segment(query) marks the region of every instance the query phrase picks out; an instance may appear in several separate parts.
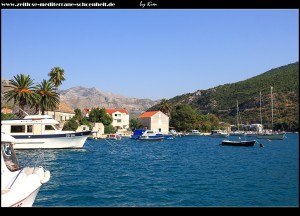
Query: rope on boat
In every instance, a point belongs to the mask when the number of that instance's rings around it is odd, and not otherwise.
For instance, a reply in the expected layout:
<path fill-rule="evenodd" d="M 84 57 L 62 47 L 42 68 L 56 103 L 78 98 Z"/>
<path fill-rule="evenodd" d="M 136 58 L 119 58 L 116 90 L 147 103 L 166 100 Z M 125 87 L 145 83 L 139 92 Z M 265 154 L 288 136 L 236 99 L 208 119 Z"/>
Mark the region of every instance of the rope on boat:
<path fill-rule="evenodd" d="M 257 140 L 256 141 L 255 139 L 256 143 L 258 143 L 260 147 L 264 147 L 264 145 Z"/>

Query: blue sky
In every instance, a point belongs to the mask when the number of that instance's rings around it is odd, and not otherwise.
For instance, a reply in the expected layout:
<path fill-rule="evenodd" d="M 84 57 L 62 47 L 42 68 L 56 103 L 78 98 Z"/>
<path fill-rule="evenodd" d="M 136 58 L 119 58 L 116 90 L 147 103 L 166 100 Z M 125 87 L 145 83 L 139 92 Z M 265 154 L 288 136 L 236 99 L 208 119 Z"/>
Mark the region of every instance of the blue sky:
<path fill-rule="evenodd" d="M 11 79 L 18 74 L 29 74 L 36 83 L 49 78 L 48 74 L 52 68 L 58 66 L 65 70 L 66 79 L 59 88 L 63 90 L 77 86 L 81 86 L 89 88 L 94 87 L 104 91 L 120 94 L 128 97 L 156 99 L 168 99 L 178 95 L 207 89 L 221 85 L 241 81 L 263 73 L 271 69 L 299 61 L 299 10 L 295 9 L 278 10 L 246 9 L 156 9 L 152 10 L 132 9 L 67 9 L 3 9 L 1 13 L 1 71 L 2 79 Z"/>

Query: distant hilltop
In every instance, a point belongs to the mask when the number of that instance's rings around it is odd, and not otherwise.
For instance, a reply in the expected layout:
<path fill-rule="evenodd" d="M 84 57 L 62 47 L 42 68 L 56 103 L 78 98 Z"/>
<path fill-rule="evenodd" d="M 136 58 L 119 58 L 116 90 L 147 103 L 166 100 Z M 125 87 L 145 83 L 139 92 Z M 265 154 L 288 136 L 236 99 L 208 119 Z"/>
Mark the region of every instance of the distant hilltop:
<path fill-rule="evenodd" d="M 73 109 L 73 110 L 77 108 L 81 109 L 86 108 L 95 108 L 99 107 L 110 108 L 118 108 L 118 109 L 122 108 L 126 109 L 130 113 L 131 117 L 135 117 L 145 111 L 159 102 L 158 100 L 131 98 L 118 94 L 103 91 L 94 87 L 92 88 L 87 88 L 80 86 L 76 86 L 78 87 L 73 87 L 66 90 L 59 90 L 60 98 L 61 103 L 66 105 Z M 9 80 L 5 80 L 1 79 L 1 104 L 7 104 L 3 99 L 3 94 L 8 88 L 4 86 L 9 84 Z M 12 105 L 12 101 L 8 104 Z"/>
<path fill-rule="evenodd" d="M 81 109 L 86 108 L 94 108 L 98 107 L 111 108 L 123 108 L 127 110 L 131 113 L 139 113 L 143 112 L 149 108 L 153 106 L 159 102 L 158 100 L 142 99 L 132 98 L 126 97 L 122 95 L 103 91 L 96 88 L 95 87 L 91 88 L 86 88 L 81 86 L 77 86 L 66 90 L 59 90 L 60 98 L 62 102 L 64 102 L 74 109 L 77 108 Z"/>
<path fill-rule="evenodd" d="M 188 104 L 202 114 L 206 114 L 210 113 L 216 115 L 219 119 L 221 121 L 235 124 L 236 120 L 237 100 L 239 105 L 239 111 L 241 114 L 242 123 L 260 123 L 260 91 L 262 95 L 262 110 L 263 122 L 271 122 L 271 106 L 270 87 L 273 86 L 274 108 L 275 108 L 274 117 L 275 122 L 281 122 L 287 125 L 287 128 L 295 129 L 299 128 L 299 62 L 295 62 L 287 65 L 272 69 L 254 77 L 239 82 L 221 85 L 205 90 L 198 90 L 194 92 L 176 96 L 167 100 L 168 103 L 171 109 L 178 104 Z M 157 105 L 150 108 L 148 111 L 157 109 Z"/>

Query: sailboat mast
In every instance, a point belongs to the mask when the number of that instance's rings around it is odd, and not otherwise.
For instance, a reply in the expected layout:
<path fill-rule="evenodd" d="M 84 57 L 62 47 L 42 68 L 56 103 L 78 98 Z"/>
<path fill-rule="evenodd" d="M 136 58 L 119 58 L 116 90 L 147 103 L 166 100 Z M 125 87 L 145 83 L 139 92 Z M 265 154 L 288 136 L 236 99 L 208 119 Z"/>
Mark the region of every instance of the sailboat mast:
<path fill-rule="evenodd" d="M 238 114 L 239 116 L 238 103 L 238 99 L 237 102 L 237 127 L 239 132 L 239 119 Z"/>
<path fill-rule="evenodd" d="M 262 114 L 261 101 L 261 90 L 260 93 L 260 120 L 262 126 Z"/>
<path fill-rule="evenodd" d="M 271 115 L 272 119 L 272 132 L 273 130 L 273 99 L 272 92 L 273 88 L 271 85 L 271 103 L 272 117 Z"/>

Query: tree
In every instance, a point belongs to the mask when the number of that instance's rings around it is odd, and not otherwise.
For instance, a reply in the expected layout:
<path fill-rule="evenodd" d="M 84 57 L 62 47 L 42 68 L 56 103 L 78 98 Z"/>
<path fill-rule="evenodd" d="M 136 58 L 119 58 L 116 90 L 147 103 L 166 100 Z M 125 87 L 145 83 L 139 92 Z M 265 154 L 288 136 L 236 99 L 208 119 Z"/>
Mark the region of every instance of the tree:
<path fill-rule="evenodd" d="M 74 110 L 75 114 L 75 118 L 80 122 L 82 120 L 83 116 L 82 115 L 82 111 L 78 108 L 77 108 Z"/>
<path fill-rule="evenodd" d="M 165 114 L 169 117 L 170 117 L 170 106 L 167 100 L 166 99 L 162 99 L 158 105 L 158 110 L 159 110 Z"/>
<path fill-rule="evenodd" d="M 129 125 L 130 129 L 133 131 L 142 127 L 143 125 L 138 118 L 134 118 L 130 120 Z"/>
<path fill-rule="evenodd" d="M 87 125 L 91 130 L 92 128 L 92 126 L 88 120 L 88 118 L 87 117 L 83 117 L 79 122 L 80 125 Z"/>
<path fill-rule="evenodd" d="M 36 86 L 35 85 L 36 99 L 39 103 L 40 108 L 41 106 L 42 115 L 44 115 L 46 109 L 53 109 L 58 106 L 60 102 L 60 98 L 58 93 L 56 92 L 55 91 L 55 87 L 53 83 L 49 80 L 48 81 L 44 80 L 41 83 Z"/>
<path fill-rule="evenodd" d="M 1 112 L 1 120 L 13 119 L 17 118 L 14 114 L 10 113 L 6 113 L 6 114 Z"/>
<path fill-rule="evenodd" d="M 65 79 L 64 74 L 64 70 L 59 67 L 55 67 L 53 68 L 52 68 L 50 72 L 48 74 L 50 77 L 50 81 L 55 84 L 56 89 L 56 93 L 58 90 L 58 88 Z M 55 110 L 54 112 L 54 119 L 55 117 Z"/>
<path fill-rule="evenodd" d="M 115 128 L 111 125 L 106 125 L 104 128 L 104 133 L 106 134 L 115 133 L 116 132 Z"/>
<path fill-rule="evenodd" d="M 171 114 L 172 118 L 170 121 L 170 125 L 171 125 L 177 129 L 175 130 L 181 131 L 185 131 L 195 129 L 197 125 L 196 125 L 198 117 L 198 115 L 194 109 L 190 106 L 186 104 L 179 104 L 172 109 Z"/>
<path fill-rule="evenodd" d="M 102 122 L 104 126 L 107 126 L 111 124 L 113 120 L 111 116 L 106 113 L 106 109 L 104 108 L 92 108 L 91 113 L 90 111 L 89 118 L 90 122 Z"/>
<path fill-rule="evenodd" d="M 59 67 L 56 67 L 52 68 L 50 72 L 47 74 L 50 76 L 50 80 L 55 86 L 57 91 L 58 87 L 59 86 L 60 86 L 63 80 L 64 81 L 65 79 L 64 74 L 64 70 Z"/>
<path fill-rule="evenodd" d="M 213 114 L 208 114 L 208 117 L 211 124 L 211 128 L 212 130 L 216 129 L 220 129 L 220 125 L 219 120 L 217 116 Z"/>
<path fill-rule="evenodd" d="M 200 115 L 199 114 L 198 119 L 197 125 L 198 123 L 198 128 L 196 128 L 202 131 L 202 132 L 206 132 L 211 131 L 211 125 L 208 115 Z"/>
<path fill-rule="evenodd" d="M 75 131 L 76 131 L 77 127 L 78 129 L 78 124 L 75 118 L 73 116 L 70 120 L 66 121 L 63 127 L 64 132 L 65 131 L 70 131 L 68 130 Z"/>
<path fill-rule="evenodd" d="M 13 100 L 14 104 L 18 104 L 21 109 L 19 111 L 19 115 L 23 117 L 22 111 L 27 104 L 34 106 L 36 102 L 36 98 L 34 92 L 33 81 L 30 77 L 30 75 L 27 75 L 21 74 L 13 77 L 15 78 L 10 80 L 9 81 L 9 85 L 3 87 L 10 87 L 11 89 L 5 92 L 4 93 L 4 99 L 8 101 Z"/>

